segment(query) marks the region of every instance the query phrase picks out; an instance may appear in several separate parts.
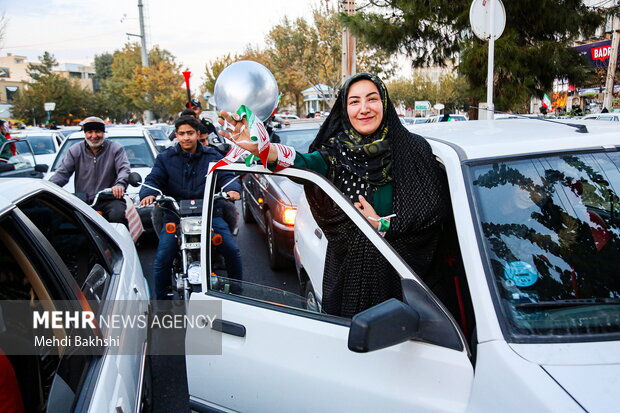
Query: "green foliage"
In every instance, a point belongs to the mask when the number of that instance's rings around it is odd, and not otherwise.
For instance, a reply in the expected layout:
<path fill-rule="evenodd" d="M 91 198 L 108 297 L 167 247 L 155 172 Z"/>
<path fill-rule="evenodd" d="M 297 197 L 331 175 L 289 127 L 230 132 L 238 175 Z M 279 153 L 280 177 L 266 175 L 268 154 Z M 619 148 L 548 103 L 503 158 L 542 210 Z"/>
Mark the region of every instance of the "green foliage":
<path fill-rule="evenodd" d="M 44 102 L 56 102 L 55 110 L 50 113 L 50 120 L 60 124 L 65 124 L 76 118 L 83 118 L 86 112 L 88 93 L 75 83 L 52 72 L 52 68 L 57 64 L 55 58 L 49 52 L 45 52 L 40 58 L 41 63 L 32 63 L 28 65 L 27 69 L 34 82 L 30 84 L 28 88 L 21 88 L 14 99 L 12 110 L 13 115 L 18 118 L 30 120 L 34 118 L 39 122 L 44 122 L 47 118 L 47 114 L 44 110 Z"/>
<path fill-rule="evenodd" d="M 504 110 L 520 108 L 532 95 L 540 96 L 551 88 L 555 78 L 565 78 L 577 86 L 582 85 L 588 74 L 587 63 L 570 47 L 579 36 L 591 34 L 602 21 L 599 11 L 586 7 L 581 0 L 523 0 L 516 2 L 504 2 L 507 17 L 506 28 L 502 36 L 495 43 L 495 59 L 494 98 L 497 109 Z M 389 52 L 403 52 L 412 58 L 412 66 L 417 67 L 443 64 L 459 56 L 458 71 L 467 79 L 474 101 L 485 99 L 488 44 L 472 36 L 469 21 L 470 0 L 385 0 L 371 11 L 349 16 L 341 14 L 340 19 L 346 26 L 373 46 L 383 48 Z"/>
<path fill-rule="evenodd" d="M 449 112 L 453 112 L 459 109 L 463 109 L 468 101 L 468 93 L 466 79 L 451 74 L 447 74 L 440 77 L 438 82 L 434 82 L 424 76 L 419 75 L 415 75 L 410 79 L 399 78 L 389 82 L 386 85 L 389 91 L 391 99 L 396 103 L 403 104 L 408 108 L 413 108 L 416 101 L 428 101 L 432 104 L 439 103 L 443 103 Z"/>
<path fill-rule="evenodd" d="M 303 114 L 303 90 L 319 83 L 325 84 L 334 90 L 338 89 L 342 81 L 341 68 L 341 36 L 342 26 L 335 11 L 326 6 L 323 10 L 314 9 L 312 23 L 301 17 L 292 21 L 286 17 L 271 29 L 266 38 L 267 48 L 263 51 L 248 48 L 243 54 L 233 56 L 227 55 L 210 62 L 206 67 L 204 89 L 212 91 L 218 74 L 229 64 L 242 59 L 250 59 L 262 63 L 271 70 L 276 78 L 280 90 L 283 94 L 282 104 L 291 103 L 295 105 L 298 114 Z M 394 72 L 394 65 L 390 55 L 362 41 L 357 41 L 358 71 L 368 71 L 390 77 Z"/>

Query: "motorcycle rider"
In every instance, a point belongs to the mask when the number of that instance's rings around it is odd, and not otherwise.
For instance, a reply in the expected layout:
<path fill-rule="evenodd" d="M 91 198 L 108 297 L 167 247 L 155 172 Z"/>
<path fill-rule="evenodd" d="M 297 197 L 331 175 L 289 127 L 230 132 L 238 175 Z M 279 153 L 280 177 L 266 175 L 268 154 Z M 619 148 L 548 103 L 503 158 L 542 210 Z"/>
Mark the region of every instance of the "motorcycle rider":
<path fill-rule="evenodd" d="M 198 140 L 200 124 L 194 116 L 182 116 L 175 123 L 175 131 L 178 144 L 159 154 L 151 173 L 145 178 L 145 183 L 159 189 L 165 194 L 178 200 L 187 199 L 203 199 L 206 181 L 205 177 L 209 169 L 209 163 L 218 161 L 223 157 L 213 148 L 201 145 Z M 168 300 L 167 290 L 170 285 L 173 262 L 179 248 L 176 234 L 167 233 L 164 225 L 161 231 L 153 269 L 155 281 L 155 295 L 157 300 Z M 242 280 L 242 268 L 240 251 L 226 221 L 222 217 L 223 203 L 228 202 L 221 199 L 215 201 L 212 225 L 214 231 L 222 236 L 223 242 L 217 248 L 225 260 L 228 278 Z M 140 190 L 141 205 L 146 206 L 153 203 L 158 192 L 144 186 Z M 241 185 L 235 180 L 225 187 L 232 201 L 240 199 Z M 219 174 L 216 191 L 220 191 L 222 187 L 231 181 L 235 176 L 230 173 Z M 166 210 L 163 223 L 179 223 L 178 216 Z"/>
<path fill-rule="evenodd" d="M 125 213 L 127 206 L 123 197 L 127 184 L 130 171 L 130 165 L 124 149 L 119 143 L 105 140 L 105 123 L 100 117 L 90 116 L 83 121 L 84 141 L 71 147 L 56 172 L 49 180 L 62 188 L 75 172 L 74 183 L 75 194 L 86 194 L 86 202 L 91 203 L 98 191 L 111 187 L 114 199 L 99 199 L 93 208 L 101 212 L 108 221 L 128 225 Z"/>

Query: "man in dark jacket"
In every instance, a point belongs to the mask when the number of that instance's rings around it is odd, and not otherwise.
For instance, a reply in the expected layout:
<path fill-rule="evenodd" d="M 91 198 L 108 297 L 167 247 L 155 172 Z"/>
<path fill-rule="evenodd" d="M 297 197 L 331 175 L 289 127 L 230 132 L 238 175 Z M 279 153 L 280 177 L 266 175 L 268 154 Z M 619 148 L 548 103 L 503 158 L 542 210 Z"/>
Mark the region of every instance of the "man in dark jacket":
<path fill-rule="evenodd" d="M 85 194 L 86 202 L 91 203 L 97 193 L 103 189 L 111 188 L 114 199 L 101 199 L 93 206 L 110 222 L 122 223 L 128 225 L 125 215 L 126 203 L 123 197 L 127 184 L 130 171 L 130 165 L 124 149 L 119 143 L 105 140 L 105 124 L 103 120 L 93 116 L 85 119 L 83 125 L 85 140 L 72 146 L 68 151 L 60 166 L 50 180 L 61 187 L 67 184 L 70 178 L 74 174 L 74 189 L 77 194 Z"/>
<path fill-rule="evenodd" d="M 223 157 L 213 148 L 201 145 L 198 141 L 200 124 L 193 116 L 184 116 L 179 118 L 175 124 L 176 136 L 178 144 L 166 150 L 158 155 L 151 173 L 147 177 L 144 183 L 161 190 L 164 194 L 172 197 L 179 201 L 185 199 L 203 199 L 206 180 L 210 162 L 219 161 Z M 160 233 L 159 243 L 153 267 L 156 300 L 168 299 L 167 290 L 170 285 L 172 265 L 178 250 L 178 242 L 175 234 L 166 233 L 165 224 Z M 242 280 L 242 269 L 240 252 L 235 240 L 231 233 L 228 225 L 222 217 L 222 203 L 227 201 L 220 199 L 215 202 L 212 224 L 214 231 L 222 236 L 224 242 L 217 248 L 226 261 L 227 277 Z M 219 173 L 215 191 L 220 191 L 224 185 L 231 200 L 240 200 L 240 185 L 237 180 L 230 182 L 235 176 L 230 173 Z M 154 202 L 157 192 L 143 185 L 140 193 L 141 205 L 146 206 Z M 166 212 L 163 223 L 173 222 L 178 223 L 178 217 L 172 213 Z"/>

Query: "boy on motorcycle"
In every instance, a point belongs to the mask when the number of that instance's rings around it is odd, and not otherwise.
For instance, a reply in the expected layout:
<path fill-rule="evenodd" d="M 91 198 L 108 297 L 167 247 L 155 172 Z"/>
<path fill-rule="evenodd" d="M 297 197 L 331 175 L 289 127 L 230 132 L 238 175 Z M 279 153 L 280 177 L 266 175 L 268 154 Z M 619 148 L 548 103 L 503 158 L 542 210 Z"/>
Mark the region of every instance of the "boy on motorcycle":
<path fill-rule="evenodd" d="M 130 171 L 130 165 L 124 149 L 119 143 L 105 140 L 105 122 L 100 118 L 92 116 L 84 119 L 83 128 L 85 138 L 84 142 L 72 146 L 68 151 L 61 165 L 50 179 L 50 181 L 61 187 L 67 184 L 71 176 L 75 173 L 74 186 L 76 194 L 86 194 L 85 202 L 91 203 L 99 191 L 108 188 L 112 189 L 113 199 L 100 199 L 93 207 L 97 210 L 110 222 L 119 223 L 129 226 L 125 214 L 127 202 L 123 199 Z"/>
<path fill-rule="evenodd" d="M 214 149 L 199 143 L 199 132 L 200 124 L 194 116 L 182 116 L 174 123 L 178 144 L 166 150 L 158 155 L 151 173 L 145 178 L 145 184 L 159 189 L 166 195 L 174 198 L 178 201 L 184 199 L 202 199 L 204 195 L 206 178 L 210 163 L 217 161 L 223 157 Z M 168 300 L 167 290 L 170 285 L 171 275 L 174 259 L 178 251 L 178 242 L 174 233 L 167 233 L 164 225 L 160 233 L 159 243 L 153 267 L 155 282 L 155 295 L 157 300 Z M 222 236 L 223 242 L 218 248 L 220 253 L 224 256 L 228 278 L 242 280 L 242 268 L 240 252 L 228 225 L 222 217 L 222 203 L 227 201 L 222 199 L 215 201 L 212 225 L 214 231 Z M 140 190 L 141 206 L 153 204 L 157 192 L 144 185 Z M 234 181 L 227 186 L 227 193 L 232 201 L 240 199 L 240 183 Z M 219 174 L 216 191 L 234 178 L 233 174 Z M 170 222 L 179 223 L 178 216 L 167 211 L 164 216 L 164 224 Z"/>

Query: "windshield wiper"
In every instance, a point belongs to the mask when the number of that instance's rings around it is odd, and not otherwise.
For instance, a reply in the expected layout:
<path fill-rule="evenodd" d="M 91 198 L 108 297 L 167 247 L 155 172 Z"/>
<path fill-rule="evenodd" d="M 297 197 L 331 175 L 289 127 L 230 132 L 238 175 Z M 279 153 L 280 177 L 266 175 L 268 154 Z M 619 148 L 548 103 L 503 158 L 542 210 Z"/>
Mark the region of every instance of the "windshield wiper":
<path fill-rule="evenodd" d="M 616 298 L 590 298 L 588 299 L 570 299 L 549 301 L 545 301 L 525 303 L 520 303 L 515 305 L 516 308 L 554 308 L 573 307 L 582 306 L 605 305 L 620 305 L 620 299 Z"/>
<path fill-rule="evenodd" d="M 153 167 L 150 165 L 148 165 L 144 163 L 131 163 L 130 166 L 133 167 Z"/>

